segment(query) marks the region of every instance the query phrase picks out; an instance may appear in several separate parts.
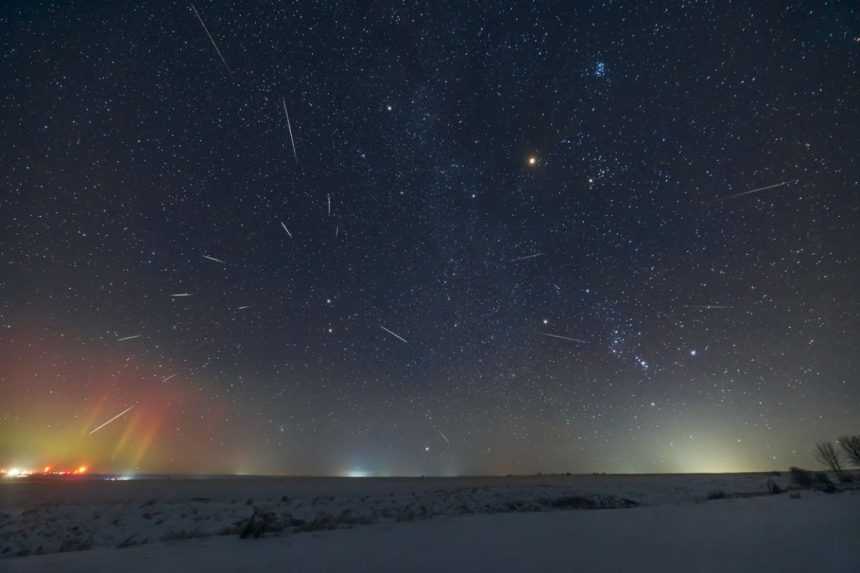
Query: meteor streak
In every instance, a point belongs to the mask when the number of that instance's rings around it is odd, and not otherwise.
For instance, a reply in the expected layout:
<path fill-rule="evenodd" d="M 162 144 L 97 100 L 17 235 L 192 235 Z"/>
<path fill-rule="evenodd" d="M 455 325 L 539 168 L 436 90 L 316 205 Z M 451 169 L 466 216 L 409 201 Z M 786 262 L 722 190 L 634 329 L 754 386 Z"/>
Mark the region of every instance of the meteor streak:
<path fill-rule="evenodd" d="M 407 340 L 396 333 L 389 329 L 384 326 L 380 325 L 380 326 L 383 330 L 396 338 L 404 343 L 408 343 L 408 341 Z"/>
<path fill-rule="evenodd" d="M 227 71 L 230 74 L 231 70 L 215 41 L 209 30 L 195 6 L 190 3 L 190 7 L 200 23 L 209 39 L 212 45 Z"/>
<path fill-rule="evenodd" d="M 534 254 L 518 257 L 510 260 L 509 262 L 518 262 L 535 258 L 543 256 L 543 253 L 534 253 Z"/>
<path fill-rule="evenodd" d="M 117 342 L 123 342 L 139 338 L 143 335 L 139 334 L 136 334 L 136 335 L 127 336 L 119 338 L 117 338 Z"/>
<path fill-rule="evenodd" d="M 297 165 L 298 163 L 297 154 L 290 120 L 287 109 L 285 98 L 282 98 L 282 102 L 285 115 L 293 153 L 294 159 Z"/>
<path fill-rule="evenodd" d="M 587 341 L 580 339 L 565 336 L 554 334 L 541 332 L 540 335 L 553 338 L 574 342 L 586 345 Z"/>
<path fill-rule="evenodd" d="M 771 185 L 760 187 L 750 190 L 738 193 L 721 198 L 721 200 L 726 200 L 740 197 L 760 192 L 785 186 L 789 184 L 795 183 L 799 182 L 799 178 L 794 180 L 788 180 L 777 183 Z"/>
<path fill-rule="evenodd" d="M 283 229 L 292 240 L 293 236 L 283 221 L 280 222 L 280 223 Z"/>
<path fill-rule="evenodd" d="M 226 266 L 226 262 L 224 260 L 211 256 L 207 254 L 205 254 L 201 257 L 210 261 L 218 263 Z"/>
<path fill-rule="evenodd" d="M 89 433 L 89 435 L 93 435 L 95 433 L 118 419 L 133 409 L 134 406 L 132 405 L 103 423 L 93 429 Z"/>
<path fill-rule="evenodd" d="M 447 437 L 441 430 L 437 429 L 436 430 L 438 434 L 443 438 L 446 443 L 450 445 L 450 441 Z"/>

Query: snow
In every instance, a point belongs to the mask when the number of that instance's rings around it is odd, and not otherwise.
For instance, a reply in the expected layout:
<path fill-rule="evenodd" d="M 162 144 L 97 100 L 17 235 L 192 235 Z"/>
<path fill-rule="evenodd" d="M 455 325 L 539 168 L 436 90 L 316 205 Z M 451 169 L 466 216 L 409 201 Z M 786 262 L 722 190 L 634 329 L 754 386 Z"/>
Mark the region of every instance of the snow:
<path fill-rule="evenodd" d="M 0 489 L 0 548 L 28 549 L 31 555 L 0 560 L 0 572 L 96 571 L 235 571 L 285 569 L 296 571 L 438 571 L 442 570 L 531 571 L 624 571 L 633 569 L 667 571 L 860 571 L 860 491 L 854 490 L 830 495 L 812 491 L 764 496 L 768 478 L 785 485 L 785 478 L 754 474 L 722 476 L 589 476 L 513 478 L 403 479 L 282 479 L 182 480 L 32 484 L 3 484 Z M 282 527 L 261 539 L 239 539 L 237 526 L 256 510 L 273 515 Z M 89 540 L 92 550 L 55 553 L 64 541 L 66 550 L 76 548 L 68 539 Z M 588 511 L 564 510 L 583 507 L 621 507 L 632 502 L 639 507 Z M 729 499 L 706 500 L 713 491 L 725 492 Z M 231 535 L 217 535 L 232 526 Z M 46 555 L 35 555 L 38 545 Z"/>

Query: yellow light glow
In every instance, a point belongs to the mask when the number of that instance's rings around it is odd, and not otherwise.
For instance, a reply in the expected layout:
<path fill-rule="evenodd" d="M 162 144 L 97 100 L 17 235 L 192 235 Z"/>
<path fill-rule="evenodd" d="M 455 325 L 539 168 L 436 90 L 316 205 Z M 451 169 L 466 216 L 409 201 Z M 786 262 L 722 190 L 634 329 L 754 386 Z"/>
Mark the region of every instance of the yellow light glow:
<path fill-rule="evenodd" d="M 12 467 L 7 470 L 5 475 L 8 477 L 13 478 L 27 477 L 31 472 L 28 470 L 16 467 Z"/>
<path fill-rule="evenodd" d="M 529 166 L 536 166 L 538 161 L 537 157 L 533 155 L 529 156 L 527 161 Z"/>

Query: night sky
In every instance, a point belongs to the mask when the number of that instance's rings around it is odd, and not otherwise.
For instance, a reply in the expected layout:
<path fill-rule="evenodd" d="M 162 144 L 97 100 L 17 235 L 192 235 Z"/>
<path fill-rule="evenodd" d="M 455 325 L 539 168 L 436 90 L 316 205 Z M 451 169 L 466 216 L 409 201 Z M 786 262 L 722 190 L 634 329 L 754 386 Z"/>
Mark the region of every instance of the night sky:
<path fill-rule="evenodd" d="M 482 473 L 738 471 L 813 466 L 813 442 L 860 430 L 860 260 L 860 8 L 855 2 L 759 3 L 696 2 L 396 3 L 226 3 L 14 2 L 0 18 L 0 465 L 88 464 L 97 471 L 411 475 Z"/>

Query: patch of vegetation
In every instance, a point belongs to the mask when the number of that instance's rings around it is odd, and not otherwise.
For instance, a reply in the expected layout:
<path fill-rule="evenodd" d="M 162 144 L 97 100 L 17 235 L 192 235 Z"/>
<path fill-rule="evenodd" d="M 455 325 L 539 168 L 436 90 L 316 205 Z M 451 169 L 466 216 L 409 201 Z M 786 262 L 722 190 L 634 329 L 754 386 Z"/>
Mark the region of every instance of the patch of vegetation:
<path fill-rule="evenodd" d="M 856 467 L 860 467 L 860 435 L 856 435 L 852 436 L 841 436 L 838 441 L 842 450 L 851 463 Z"/>
<path fill-rule="evenodd" d="M 299 532 L 308 532 L 330 530 L 337 529 L 338 525 L 336 518 L 330 514 L 324 513 L 319 515 L 311 521 L 306 522 L 302 525 L 296 528 L 294 531 Z"/>
<path fill-rule="evenodd" d="M 62 553 L 63 552 L 82 551 L 91 549 L 93 546 L 93 541 L 91 537 L 83 538 L 85 537 L 72 536 L 64 539 L 60 545 L 58 551 Z"/>
<path fill-rule="evenodd" d="M 827 493 L 835 493 L 837 489 L 834 484 L 830 478 L 826 473 L 822 472 L 815 473 L 815 486 L 817 490 Z"/>
<path fill-rule="evenodd" d="M 577 496 L 566 496 L 562 497 L 545 500 L 545 504 L 553 508 L 560 509 L 595 509 L 597 506 L 593 500 L 588 498 Z"/>
<path fill-rule="evenodd" d="M 775 495 L 780 494 L 784 492 L 783 488 L 772 479 L 768 479 L 766 483 L 767 490 L 770 494 Z"/>
<path fill-rule="evenodd" d="M 209 535 L 196 530 L 176 530 L 174 531 L 170 531 L 166 533 L 161 537 L 161 541 L 174 541 L 187 540 L 191 539 L 209 537 Z"/>
<path fill-rule="evenodd" d="M 802 488 L 810 488 L 813 484 L 814 480 L 812 472 L 798 467 L 792 467 L 789 469 L 791 482 Z"/>
<path fill-rule="evenodd" d="M 124 540 L 117 544 L 115 548 L 121 549 L 131 547 L 140 543 L 135 540 L 137 534 L 132 534 Z"/>
<path fill-rule="evenodd" d="M 274 512 L 266 512 L 256 508 L 252 514 L 240 527 L 240 538 L 244 539 L 251 538 L 259 538 L 265 535 L 266 533 L 283 531 L 284 527 Z"/>
<path fill-rule="evenodd" d="M 816 459 L 831 470 L 835 475 L 840 476 L 843 472 L 843 470 L 839 453 L 836 449 L 832 442 L 821 442 L 816 445 Z"/>

